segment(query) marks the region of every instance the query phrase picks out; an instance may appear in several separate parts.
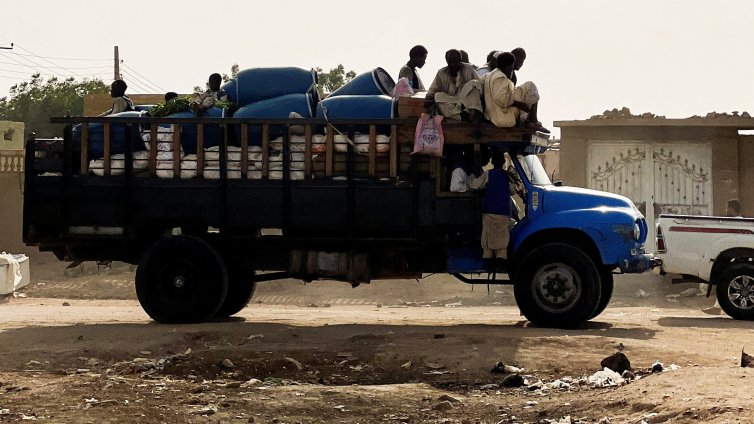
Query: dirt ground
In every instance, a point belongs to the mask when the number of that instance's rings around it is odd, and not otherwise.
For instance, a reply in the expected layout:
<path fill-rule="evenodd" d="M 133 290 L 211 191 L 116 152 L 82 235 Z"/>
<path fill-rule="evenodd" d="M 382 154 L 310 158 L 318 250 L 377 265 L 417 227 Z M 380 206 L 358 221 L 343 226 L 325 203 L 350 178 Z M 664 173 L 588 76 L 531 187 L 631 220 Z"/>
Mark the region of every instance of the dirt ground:
<path fill-rule="evenodd" d="M 89 263 L 63 272 L 64 265 L 43 257 L 32 259 L 32 282 L 19 297 L 7 299 L 0 309 L 0 423 L 33 420 L 54 423 L 161 423 L 251 422 L 262 423 L 373 423 L 377 422 L 446 423 L 754 423 L 754 368 L 740 368 L 741 348 L 754 353 L 754 324 L 701 313 L 713 300 L 692 293 L 695 285 L 672 285 L 658 275 L 617 277 L 615 297 L 604 313 L 580 329 L 567 331 L 532 327 L 519 315 L 509 286 L 469 286 L 439 274 L 420 281 L 383 281 L 353 289 L 343 283 L 286 281 L 260 284 L 251 304 L 231 320 L 197 325 L 162 325 L 152 322 L 135 301 L 132 267 L 119 263 L 105 269 Z M 595 386 L 588 378 L 600 370 L 600 360 L 619 351 L 627 356 L 637 378 L 612 387 Z M 490 371 L 498 361 L 522 369 L 497 374 Z M 658 360 L 666 370 L 652 374 L 649 369 Z M 517 381 L 515 373 L 524 378 L 523 387 L 504 387 Z"/>

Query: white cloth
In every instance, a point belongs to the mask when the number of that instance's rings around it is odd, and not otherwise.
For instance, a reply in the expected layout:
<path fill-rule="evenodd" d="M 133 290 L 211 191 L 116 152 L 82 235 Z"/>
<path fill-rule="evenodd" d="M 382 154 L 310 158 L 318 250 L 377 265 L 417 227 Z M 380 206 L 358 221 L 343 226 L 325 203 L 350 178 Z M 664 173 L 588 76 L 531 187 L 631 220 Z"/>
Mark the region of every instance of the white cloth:
<path fill-rule="evenodd" d="M 4 284 L 0 285 L 0 294 L 6 294 L 14 292 L 18 288 L 20 288 L 23 279 L 23 275 L 21 267 L 21 262 L 29 259 L 24 255 L 16 255 L 3 252 L 0 255 L 0 265 L 6 265 L 6 275 L 0 275 L 1 280 Z"/>
<path fill-rule="evenodd" d="M 468 182 L 469 178 L 465 171 L 460 166 L 452 172 L 451 176 L 450 191 L 453 192 L 465 192 L 469 190 Z"/>

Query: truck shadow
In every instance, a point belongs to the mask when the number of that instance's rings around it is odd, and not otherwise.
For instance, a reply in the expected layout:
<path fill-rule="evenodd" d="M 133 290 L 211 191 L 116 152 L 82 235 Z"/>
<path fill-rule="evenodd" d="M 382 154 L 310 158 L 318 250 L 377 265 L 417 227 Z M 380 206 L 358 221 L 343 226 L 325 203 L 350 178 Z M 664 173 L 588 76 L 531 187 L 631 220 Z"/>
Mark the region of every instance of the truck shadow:
<path fill-rule="evenodd" d="M 663 317 L 658 319 L 658 325 L 665 327 L 687 327 L 727 329 L 754 329 L 754 321 L 748 321 L 736 320 L 724 315 L 717 317 Z"/>

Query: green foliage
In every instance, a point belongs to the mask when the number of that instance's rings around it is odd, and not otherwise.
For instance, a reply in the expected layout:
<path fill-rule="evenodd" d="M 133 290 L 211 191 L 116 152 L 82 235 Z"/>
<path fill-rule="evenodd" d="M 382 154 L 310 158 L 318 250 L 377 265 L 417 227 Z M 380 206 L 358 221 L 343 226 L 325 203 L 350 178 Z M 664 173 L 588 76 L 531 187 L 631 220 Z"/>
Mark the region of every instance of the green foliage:
<path fill-rule="evenodd" d="M 186 95 L 174 98 L 165 102 L 160 103 L 150 110 L 149 112 L 152 117 L 163 117 L 174 113 L 186 111 L 190 109 L 191 96 Z"/>
<path fill-rule="evenodd" d="M 54 77 L 46 80 L 38 73 L 31 76 L 31 80 L 14 85 L 10 90 L 10 96 L 0 98 L 0 120 L 24 122 L 27 134 L 34 131 L 39 138 L 48 138 L 62 135 L 62 124 L 49 124 L 49 118 L 55 116 L 79 116 L 83 114 L 83 95 L 109 92 L 109 86 L 100 79 L 77 81 L 73 78 L 69 78 L 62 80 Z"/>
<path fill-rule="evenodd" d="M 324 72 L 322 68 L 318 67 L 316 69 L 319 87 L 321 92 L 328 93 L 332 92 L 344 85 L 355 77 L 356 73 L 352 70 L 347 72 L 342 64 L 339 64 L 336 68 L 332 68 L 328 72 Z"/>
<path fill-rule="evenodd" d="M 223 82 L 227 82 L 232 79 L 236 78 L 237 75 L 239 71 L 239 66 L 237 63 L 231 66 L 231 73 L 230 75 L 226 74 L 222 74 L 222 78 Z"/>

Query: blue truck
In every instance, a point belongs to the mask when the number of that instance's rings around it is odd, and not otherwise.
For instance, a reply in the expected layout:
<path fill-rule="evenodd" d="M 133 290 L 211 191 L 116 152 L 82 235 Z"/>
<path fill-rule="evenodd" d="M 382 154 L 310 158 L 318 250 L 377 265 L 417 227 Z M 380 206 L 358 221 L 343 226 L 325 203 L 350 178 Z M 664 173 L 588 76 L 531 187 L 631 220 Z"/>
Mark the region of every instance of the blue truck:
<path fill-rule="evenodd" d="M 644 217 L 628 198 L 603 192 L 567 187 L 551 182 L 537 155 L 547 149 L 547 138 L 530 130 L 497 128 L 488 124 L 444 123 L 445 158 L 411 154 L 417 117 L 424 100 L 406 97 L 397 102 L 398 118 L 374 120 L 195 118 L 155 118 L 132 113 L 106 117 L 58 117 L 50 120 L 67 125 L 61 140 L 27 139 L 23 235 L 26 243 L 54 253 L 62 261 L 122 261 L 138 265 L 135 280 L 138 299 L 149 316 L 161 323 L 199 322 L 233 315 L 248 305 L 257 283 L 284 278 L 341 280 L 354 286 L 380 279 L 417 278 L 427 273 L 448 273 L 469 284 L 511 284 L 523 315 L 537 326 L 573 328 L 598 315 L 606 308 L 613 291 L 613 273 L 640 273 L 652 268 L 654 259 L 642 249 L 648 231 Z M 491 148 L 504 151 L 510 159 L 512 174 L 522 187 L 508 249 L 508 262 L 501 266 L 481 260 L 481 192 L 450 192 L 451 158 L 462 152 L 478 168 L 487 162 Z"/>

